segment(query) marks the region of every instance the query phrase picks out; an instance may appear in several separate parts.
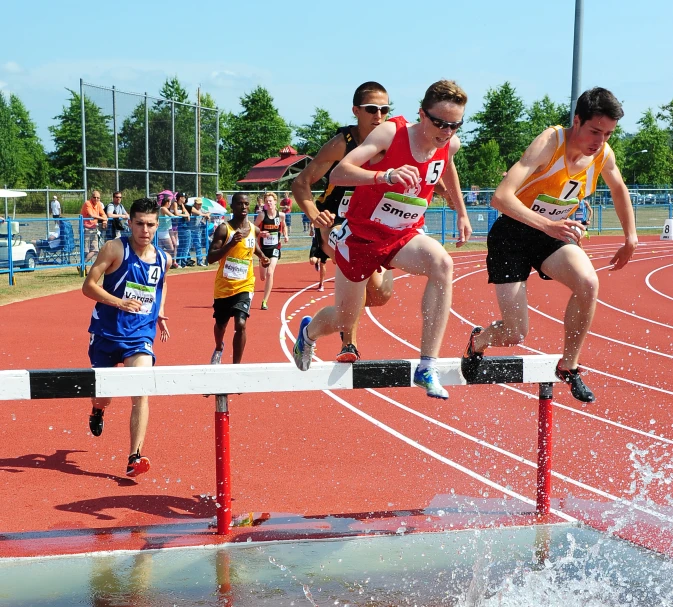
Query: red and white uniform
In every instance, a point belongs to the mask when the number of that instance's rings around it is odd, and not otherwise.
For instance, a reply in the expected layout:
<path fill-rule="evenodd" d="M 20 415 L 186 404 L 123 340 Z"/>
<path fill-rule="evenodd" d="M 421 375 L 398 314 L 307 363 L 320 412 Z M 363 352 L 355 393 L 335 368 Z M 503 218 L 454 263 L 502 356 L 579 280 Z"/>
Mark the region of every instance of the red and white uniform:
<path fill-rule="evenodd" d="M 421 233 L 427 204 L 431 201 L 435 185 L 445 171 L 449 158 L 449 145 L 437 149 L 431 158 L 423 162 L 416 161 L 411 152 L 408 129 L 411 125 L 401 115 L 388 121 L 395 124 L 396 130 L 393 140 L 381 161 L 374 164 L 367 163 L 362 167 L 376 172 L 407 165 L 418 167 L 420 182 L 417 187 L 407 188 L 402 184 L 386 184 L 357 186 L 351 198 L 345 221 L 336 236 L 335 261 L 346 278 L 354 283 L 368 279 L 372 273 L 383 268 L 391 268 L 390 263 L 395 255 L 414 237 Z"/>

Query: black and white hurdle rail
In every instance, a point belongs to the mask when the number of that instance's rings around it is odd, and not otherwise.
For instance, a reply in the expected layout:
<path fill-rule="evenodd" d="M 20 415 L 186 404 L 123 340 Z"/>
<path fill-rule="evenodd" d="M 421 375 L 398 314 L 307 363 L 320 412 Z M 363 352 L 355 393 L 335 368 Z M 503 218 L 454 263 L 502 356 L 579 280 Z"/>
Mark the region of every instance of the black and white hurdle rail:
<path fill-rule="evenodd" d="M 227 534 L 232 522 L 231 502 L 228 394 L 269 393 L 269 386 L 273 386 L 273 392 L 286 392 L 414 387 L 413 376 L 419 360 L 360 361 L 350 364 L 326 362 L 313 362 L 309 371 L 301 372 L 293 363 L 278 363 L 223 365 L 158 366 L 150 368 L 119 367 L 90 369 L 0 370 L 0 400 L 22 400 L 109 397 L 192 395 L 216 395 L 215 425 L 216 437 L 217 527 L 218 534 Z M 539 383 L 538 458 L 536 513 L 541 516 L 550 512 L 553 383 L 559 381 L 554 372 L 560 355 L 528 355 L 523 356 L 485 357 L 469 381 L 461 374 L 461 358 L 438 359 L 436 366 L 443 386 L 507 383 Z"/>

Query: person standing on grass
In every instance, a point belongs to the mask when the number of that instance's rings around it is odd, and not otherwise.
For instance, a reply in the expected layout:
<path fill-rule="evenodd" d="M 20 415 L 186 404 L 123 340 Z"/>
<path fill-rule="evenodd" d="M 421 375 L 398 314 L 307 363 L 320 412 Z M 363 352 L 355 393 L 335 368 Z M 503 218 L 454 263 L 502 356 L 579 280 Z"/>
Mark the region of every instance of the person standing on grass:
<path fill-rule="evenodd" d="M 268 266 L 260 266 L 260 278 L 265 284 L 264 293 L 261 305 L 261 310 L 267 310 L 269 298 L 273 287 L 273 281 L 276 266 L 281 256 L 281 245 L 280 241 L 281 235 L 288 243 L 287 227 L 285 221 L 285 213 L 277 211 L 277 198 L 275 193 L 269 191 L 264 197 L 264 204 L 261 212 L 256 216 L 255 223 L 262 231 L 260 238 L 260 247 L 265 256 L 271 260 Z"/>
<path fill-rule="evenodd" d="M 114 367 L 121 363 L 126 367 L 152 367 L 155 361 L 153 346 L 158 324 L 162 342 L 170 337 L 164 311 L 167 292 L 166 273 L 171 264 L 171 256 L 151 244 L 158 226 L 159 209 L 153 199 L 143 198 L 133 202 L 130 211 L 130 236 L 108 241 L 102 248 L 82 287 L 83 294 L 96 302 L 90 324 L 89 357 L 93 368 Z M 134 396 L 132 400 L 130 424 L 130 453 L 125 475 L 133 477 L 146 472 L 150 469 L 150 460 L 141 454 L 144 443 L 149 417 L 148 396 Z M 98 437 L 103 433 L 105 411 L 112 399 L 96 397 L 92 399 L 93 408 L 88 422 L 92 435 Z"/>
<path fill-rule="evenodd" d="M 259 236 L 265 234 L 248 219 L 249 205 L 248 195 L 238 192 L 232 196 L 230 207 L 232 218 L 216 227 L 207 257 L 209 264 L 219 263 L 216 274 L 214 286 L 214 329 L 215 349 L 211 357 L 210 364 L 220 364 L 223 351 L 223 339 L 229 320 L 234 317 L 233 356 L 233 365 L 241 362 L 247 339 L 246 326 L 254 293 L 255 278 L 252 257 L 253 253 L 259 258 L 261 267 L 268 267 L 270 260 L 261 250 L 258 243 Z"/>
<path fill-rule="evenodd" d="M 81 210 L 81 215 L 83 219 L 85 247 L 87 251 L 84 262 L 85 264 L 98 255 L 99 249 L 99 237 L 100 235 L 98 230 L 99 222 L 103 230 L 107 228 L 107 217 L 101 201 L 100 191 L 94 190 L 90 199 L 85 202 Z"/>
<path fill-rule="evenodd" d="M 292 200 L 289 192 L 285 192 L 283 197 L 280 202 L 280 210 L 285 216 L 285 223 L 287 227 L 287 235 L 289 236 L 291 232 L 292 216 L 291 217 L 292 207 Z"/>
<path fill-rule="evenodd" d="M 398 268 L 408 273 L 427 277 L 422 303 L 421 361 L 414 373 L 413 383 L 425 389 L 429 397 L 447 399 L 448 393 L 440 383 L 436 364 L 451 306 L 453 261 L 441 244 L 423 232 L 424 215 L 438 182 L 442 178 L 457 212 L 458 247 L 466 243 L 472 232 L 453 159 L 461 144 L 456 134 L 463 122 L 467 95 L 455 82 L 444 80 L 433 83 L 426 91 L 419 110 L 420 122 L 410 123 L 401 116 L 390 119 L 375 129 L 362 144 L 349 153 L 332 172 L 330 180 L 336 185 L 354 184 L 356 188 L 351 198 L 346 218 L 336 238 L 335 305 L 322 308 L 312 320 L 308 315 L 302 319 L 292 356 L 301 371 L 309 370 L 316 340 L 333 332 L 350 330 L 358 318 L 365 301 L 367 282 L 371 275 L 381 269 Z"/>
<path fill-rule="evenodd" d="M 50 205 L 52 216 L 55 220 L 61 217 L 61 205 L 56 195 L 54 195 Z"/>
<path fill-rule="evenodd" d="M 329 259 L 329 257 L 320 247 L 315 235 L 317 231 L 312 225 L 310 229 L 312 238 L 309 256 L 309 261 L 319 273 L 319 282 L 317 288 L 319 292 L 324 292 L 324 283 L 326 275 L 326 264 Z"/>
<path fill-rule="evenodd" d="M 557 280 L 572 291 L 564 316 L 564 340 L 563 355 L 556 368 L 556 376 L 569 385 L 573 397 L 582 402 L 594 402 L 596 396 L 580 377 L 579 356 L 593 318 L 598 295 L 598 276 L 589 258 L 579 244 L 587 228 L 580 222 L 570 219 L 579 202 L 593 193 L 600 175 L 609 187 L 625 237 L 625 243 L 611 259 L 612 271 L 623 268 L 635 252 L 638 243 L 634 215 L 628 190 L 624 183 L 608 141 L 624 114 L 621 104 L 609 90 L 597 87 L 584 92 L 578 99 L 571 127 L 550 127 L 537 136 L 517 163 L 513 165 L 495 191 L 490 205 L 502 212 L 488 234 L 487 266 L 489 283 L 494 283 L 501 319 L 484 328 L 478 326 L 473 329 L 461 362 L 462 372 L 467 380 L 476 375 L 484 352 L 488 346 L 502 347 L 521 344 L 529 331 L 527 281 L 533 267 L 543 280 Z"/>

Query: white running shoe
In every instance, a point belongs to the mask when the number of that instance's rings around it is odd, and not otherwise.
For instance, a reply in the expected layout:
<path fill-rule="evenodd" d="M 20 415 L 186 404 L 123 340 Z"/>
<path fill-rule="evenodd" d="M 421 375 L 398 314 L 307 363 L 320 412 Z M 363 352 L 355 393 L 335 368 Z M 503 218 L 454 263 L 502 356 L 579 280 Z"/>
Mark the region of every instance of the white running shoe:
<path fill-rule="evenodd" d="M 300 323 L 299 333 L 293 349 L 293 356 L 296 366 L 302 371 L 307 371 L 310 366 L 314 352 L 315 344 L 309 346 L 304 337 L 304 329 L 311 321 L 312 317 L 308 316 L 305 316 Z"/>
<path fill-rule="evenodd" d="M 437 370 L 433 367 L 428 367 L 422 371 L 417 366 L 414 376 L 414 383 L 415 385 L 426 389 L 427 396 L 435 398 L 448 399 L 448 393 L 440 384 Z"/>

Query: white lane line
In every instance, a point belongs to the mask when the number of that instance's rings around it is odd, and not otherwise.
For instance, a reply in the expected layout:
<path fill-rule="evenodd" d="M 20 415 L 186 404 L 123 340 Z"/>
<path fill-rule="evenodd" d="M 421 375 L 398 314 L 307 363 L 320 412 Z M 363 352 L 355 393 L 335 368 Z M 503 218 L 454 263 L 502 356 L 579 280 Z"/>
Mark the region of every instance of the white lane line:
<path fill-rule="evenodd" d="M 673 440 L 622 424 L 618 422 L 592 414 L 553 401 L 553 405 L 569 411 L 618 428 L 664 443 L 673 444 Z M 673 396 L 673 392 L 660 388 L 640 383 L 622 378 L 584 366 L 583 367 L 596 373 L 645 388 L 661 392 Z M 368 308 L 367 313 L 373 323 L 377 326 L 385 333 L 416 351 L 421 352 L 418 347 L 402 339 L 383 325 L 374 317 Z M 507 384 L 497 384 L 504 388 L 518 393 L 525 394 L 532 398 L 539 398 L 524 391 Z M 520 345 L 519 347 L 535 354 L 544 354 L 546 353 L 529 347 Z M 459 319 L 469 325 L 475 326 L 459 314 L 452 310 L 453 314 Z"/>
<path fill-rule="evenodd" d="M 473 436 L 413 409 L 373 389 L 365 389 L 370 393 L 409 413 L 465 439 L 537 470 L 537 463 Z M 664 521 L 673 522 L 673 517 L 649 509 L 582 482 L 560 473 L 552 471 L 552 476 L 578 487 L 620 504 L 631 506 L 635 509 Z"/>
<path fill-rule="evenodd" d="M 445 464 L 490 487 L 504 494 L 524 502 L 529 505 L 535 506 L 536 502 L 528 498 L 494 482 L 489 479 L 426 447 L 364 412 L 335 394 L 333 391 L 325 390 L 323 392 L 340 404 L 359 416 L 398 439 Z M 550 509 L 552 513 L 569 522 L 578 522 L 576 518 L 554 509 Z M 303 289 L 289 298 L 284 305 L 281 314 L 281 319 L 286 318 L 285 312 L 287 307 L 294 298 L 302 293 L 307 289 Z M 292 354 L 287 346 L 287 340 L 281 338 L 281 346 L 289 361 L 293 360 Z M 294 342 L 294 336 L 290 331 L 285 320 L 282 320 L 281 336 L 285 331 Z"/>
<path fill-rule="evenodd" d="M 661 296 L 670 300 L 673 300 L 673 297 L 663 293 L 652 286 L 650 280 L 651 276 L 657 272 L 661 270 L 666 269 L 673 266 L 673 264 L 669 264 L 671 265 L 664 266 L 652 271 L 647 275 L 646 280 L 646 284 L 652 291 Z"/>

